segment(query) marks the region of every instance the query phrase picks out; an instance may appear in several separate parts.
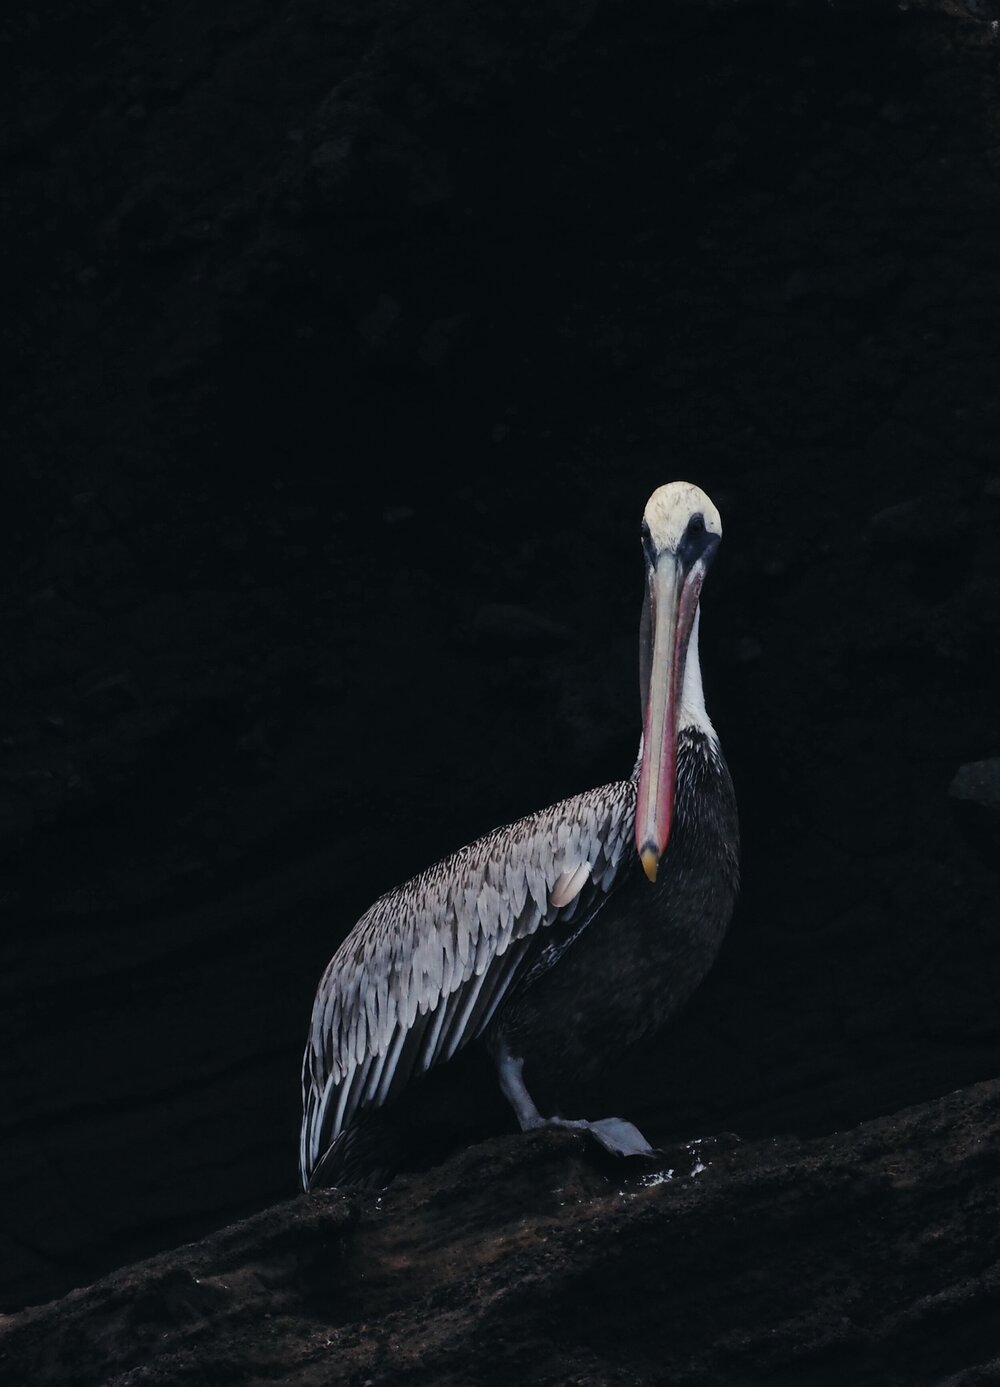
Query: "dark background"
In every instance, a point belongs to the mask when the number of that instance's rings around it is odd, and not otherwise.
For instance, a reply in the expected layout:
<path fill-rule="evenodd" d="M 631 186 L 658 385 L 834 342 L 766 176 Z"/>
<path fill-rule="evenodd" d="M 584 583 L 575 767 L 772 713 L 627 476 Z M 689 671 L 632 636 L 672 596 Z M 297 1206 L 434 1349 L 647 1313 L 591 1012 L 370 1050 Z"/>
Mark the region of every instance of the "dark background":
<path fill-rule="evenodd" d="M 999 755 L 1000 467 L 1000 56 L 987 5 L 679 5 L 297 0 L 148 4 L 52 0 L 5 24 L 3 154 L 2 680 L 0 1051 L 0 1305 L 34 1302 L 295 1192 L 300 1050 L 319 971 L 373 896 L 493 824 L 629 770 L 637 741 L 638 518 L 649 491 L 676 476 L 704 485 L 722 510 L 726 538 L 705 591 L 702 651 L 709 704 L 736 778 L 744 827 L 745 894 L 718 968 L 681 1022 L 615 1082 L 650 1135 L 828 1133 L 1000 1072 L 996 809 L 947 795 L 959 766 Z"/>

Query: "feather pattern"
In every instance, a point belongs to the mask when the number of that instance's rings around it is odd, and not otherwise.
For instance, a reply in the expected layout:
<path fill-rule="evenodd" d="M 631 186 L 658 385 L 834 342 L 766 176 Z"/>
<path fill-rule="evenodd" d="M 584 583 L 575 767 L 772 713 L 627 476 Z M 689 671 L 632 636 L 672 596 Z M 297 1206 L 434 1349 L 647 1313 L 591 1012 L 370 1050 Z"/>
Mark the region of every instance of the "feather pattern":
<path fill-rule="evenodd" d="M 299 1160 L 305 1188 L 331 1146 L 361 1113 L 389 1103 L 410 1078 L 449 1058 L 488 1027 L 503 1002 L 529 974 L 535 974 L 569 945 L 622 878 L 634 823 L 636 787 L 633 779 L 592 789 L 490 833 L 378 899 L 359 920 L 329 963 L 318 988 L 303 1064 L 303 1120 Z M 576 927 L 560 948 L 529 952 L 529 940 L 539 931 L 578 916 Z"/>

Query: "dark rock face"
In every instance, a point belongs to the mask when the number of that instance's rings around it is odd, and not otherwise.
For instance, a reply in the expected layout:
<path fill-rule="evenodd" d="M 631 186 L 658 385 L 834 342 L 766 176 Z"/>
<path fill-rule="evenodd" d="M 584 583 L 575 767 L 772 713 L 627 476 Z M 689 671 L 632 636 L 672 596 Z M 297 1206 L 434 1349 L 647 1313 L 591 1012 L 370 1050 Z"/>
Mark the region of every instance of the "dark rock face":
<path fill-rule="evenodd" d="M 0 940 L 0 1303 L 14 1311 L 287 1198 L 294 1188 L 299 1056 L 316 978 L 341 937 L 375 894 L 493 825 L 629 769 L 637 740 L 638 516 L 653 486 L 689 475 L 719 502 L 727 534 L 704 598 L 703 666 L 744 821 L 744 894 L 718 966 L 682 1020 L 608 1081 L 613 1104 L 662 1144 L 732 1130 L 745 1140 L 713 1167 L 754 1228 L 805 1229 L 827 1281 L 788 1273 L 715 1223 L 705 1246 L 730 1259 L 777 1340 L 735 1340 L 730 1377 L 787 1381 L 858 1378 L 863 1345 L 914 1343 L 899 1381 L 940 1381 L 990 1357 L 979 1308 L 990 1303 L 988 1218 L 973 1220 L 971 1150 L 937 1176 L 967 1100 L 940 1096 L 1000 1074 L 996 806 L 948 794 L 962 769 L 1000 756 L 1000 596 L 998 47 L 990 4 L 619 4 L 207 3 L 178 10 L 50 0 L 6 28 L 1 334 L 7 355 L 0 502 L 2 936 Z M 572 1145 L 488 1146 L 387 1196 L 398 1210 L 439 1190 L 441 1247 L 486 1247 L 517 1199 L 565 1180 L 610 1198 Z M 516 1315 L 550 1303 L 584 1346 L 605 1269 L 625 1320 L 630 1255 L 666 1297 L 680 1295 L 677 1266 L 653 1266 L 645 1237 L 679 1189 L 668 1184 L 612 1211 L 627 1222 L 613 1273 L 563 1210 L 558 1257 L 539 1254 Z M 642 1358 L 545 1360 L 550 1380 L 724 1381 L 725 1339 L 712 1329 L 727 1279 L 684 1259 L 683 1315 L 630 1319 Z M 354 1201 L 331 1200 L 262 1216 L 232 1247 L 275 1236 L 304 1307 L 340 1274 L 314 1249 Z M 92 1381 L 141 1363 L 158 1314 L 188 1316 L 184 1262 L 168 1263 L 104 1365 L 93 1347 Z M 867 1120 L 930 1103 L 898 1129 L 911 1186 L 867 1181 Z M 478 1141 L 510 1125 L 492 1094 L 452 1140 Z M 857 1168 L 859 1196 L 861 1251 L 832 1211 Z M 467 1280 L 441 1292 L 439 1331 L 486 1267 L 480 1249 Z M 503 1371 L 522 1370 L 546 1332 L 534 1319 Z M 383 1304 L 354 1281 L 349 1313 L 360 1327 Z M 500 1299 L 476 1370 L 484 1373 L 514 1291 Z M 37 1312 L 10 1339 L 30 1363 Z M 70 1302 L 82 1338 L 98 1292 Z M 440 1375 L 469 1380 L 456 1339 Z M 518 1235 L 542 1248 L 539 1203 Z M 474 1170 L 495 1189 L 466 1204 Z M 826 1175 L 807 1174 L 833 1131 Z M 879 1300 L 877 1264 L 895 1289 Z"/>
<path fill-rule="evenodd" d="M 578 1136 L 547 1133 L 483 1143 L 433 1172 L 401 1181 L 382 1195 L 333 1192 L 284 1204 L 195 1244 L 153 1259 L 0 1325 L 0 1373 L 6 1381 L 93 1384 L 280 1381 L 287 1384 L 477 1382 L 742 1384 L 856 1382 L 864 1385 L 996 1382 L 1000 1270 L 995 1239 L 982 1233 L 1000 1217 L 1000 1084 L 990 1083 L 819 1141 L 773 1139 L 746 1145 L 725 1138 L 666 1153 L 661 1168 L 643 1175 L 598 1167 Z"/>

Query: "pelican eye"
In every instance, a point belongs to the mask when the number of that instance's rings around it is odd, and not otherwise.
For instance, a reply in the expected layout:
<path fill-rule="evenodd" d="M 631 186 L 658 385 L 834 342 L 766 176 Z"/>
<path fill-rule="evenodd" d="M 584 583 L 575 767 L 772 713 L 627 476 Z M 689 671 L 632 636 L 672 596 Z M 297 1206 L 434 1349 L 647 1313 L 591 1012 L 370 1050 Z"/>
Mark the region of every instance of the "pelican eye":
<path fill-rule="evenodd" d="M 641 525 L 641 540 L 645 556 L 648 563 L 655 568 L 657 559 L 657 553 L 648 524 L 644 519 Z"/>
<path fill-rule="evenodd" d="M 703 557 L 708 562 L 718 543 L 718 536 L 708 530 L 705 524 L 704 517 L 700 512 L 692 516 L 688 522 L 677 550 L 678 555 L 685 566 L 689 567 Z"/>

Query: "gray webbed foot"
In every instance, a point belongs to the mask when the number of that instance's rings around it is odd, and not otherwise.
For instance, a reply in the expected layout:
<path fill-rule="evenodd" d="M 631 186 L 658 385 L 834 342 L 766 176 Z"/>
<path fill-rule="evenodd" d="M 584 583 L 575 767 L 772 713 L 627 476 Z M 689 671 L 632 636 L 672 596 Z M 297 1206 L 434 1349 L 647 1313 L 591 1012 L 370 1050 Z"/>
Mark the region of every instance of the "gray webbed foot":
<path fill-rule="evenodd" d="M 603 1147 L 615 1157 L 644 1156 L 654 1156 L 660 1154 L 648 1142 L 639 1129 L 631 1123 L 623 1119 L 613 1117 L 583 1124 L 583 1128 Z"/>
<path fill-rule="evenodd" d="M 581 1119 L 566 1119 L 556 1117 L 541 1120 L 535 1125 L 544 1126 L 556 1126 L 579 1131 L 588 1134 L 614 1157 L 647 1156 L 658 1156 L 662 1153 L 650 1145 L 638 1128 L 626 1120 L 615 1117 L 593 1121 Z"/>

